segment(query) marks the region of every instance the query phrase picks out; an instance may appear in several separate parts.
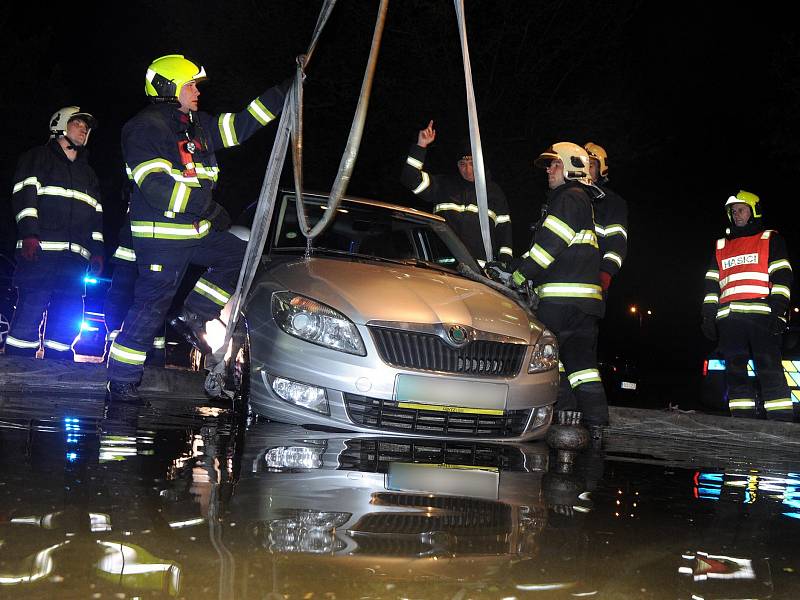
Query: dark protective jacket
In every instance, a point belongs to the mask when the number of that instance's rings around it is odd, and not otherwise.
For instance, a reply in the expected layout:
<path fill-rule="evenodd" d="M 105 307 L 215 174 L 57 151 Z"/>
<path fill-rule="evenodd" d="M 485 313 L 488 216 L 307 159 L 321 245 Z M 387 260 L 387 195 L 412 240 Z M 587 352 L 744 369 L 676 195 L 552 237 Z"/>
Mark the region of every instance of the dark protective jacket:
<path fill-rule="evenodd" d="M 431 175 L 423 170 L 427 149 L 414 144 L 410 148 L 401 176 L 401 183 L 416 195 L 434 205 L 433 212 L 445 218 L 447 222 L 467 248 L 472 256 L 484 264 L 486 258 L 482 238 L 475 187 L 474 183 L 464 180 L 461 176 Z M 500 187 L 493 181 L 487 172 L 487 201 L 493 252 L 496 260 L 507 262 L 513 258 L 512 233 L 512 226 L 506 198 Z"/>
<path fill-rule="evenodd" d="M 768 238 L 768 256 L 766 260 L 769 293 L 757 298 L 747 298 L 728 301 L 721 297 L 721 288 L 729 283 L 720 281 L 721 266 L 718 260 L 718 247 L 727 245 L 731 241 L 744 238 L 761 238 L 767 230 L 761 225 L 761 219 L 755 219 L 743 227 L 731 226 L 725 238 L 721 238 L 715 245 L 705 277 L 705 289 L 702 312 L 702 316 L 720 319 L 727 317 L 733 313 L 744 314 L 776 315 L 785 318 L 790 301 L 791 288 L 793 281 L 793 272 L 788 257 L 788 252 L 784 238 L 776 231 L 770 231 Z M 737 278 L 743 279 L 748 277 L 746 273 L 738 273 Z M 757 265 L 755 259 L 752 264 Z"/>
<path fill-rule="evenodd" d="M 541 302 L 549 302 L 574 305 L 584 313 L 597 316 L 602 315 L 602 290 L 599 283 L 600 256 L 593 217 L 591 188 L 574 181 L 568 182 L 549 192 L 547 204 L 541 223 L 536 229 L 530 249 L 514 262 L 515 280 L 520 274 L 533 283 Z"/>
<path fill-rule="evenodd" d="M 47 252 L 70 251 L 88 260 L 93 255 L 103 256 L 103 220 L 99 181 L 87 158 L 87 151 L 83 148 L 79 149 L 75 160 L 71 162 L 56 139 L 52 139 L 46 144 L 29 150 L 19 159 L 15 175 L 12 200 L 18 231 L 17 249 L 21 248 L 23 238 L 34 236 L 39 239 L 42 251 Z"/>
<path fill-rule="evenodd" d="M 276 117 L 283 107 L 284 93 L 279 87 L 273 87 L 254 100 L 243 110 L 237 113 L 224 113 L 214 116 L 201 111 L 187 115 L 178 110 L 178 105 L 173 103 L 153 104 L 145 108 L 125 124 L 122 133 L 122 153 L 129 173 L 134 182 L 130 204 L 130 218 L 134 249 L 146 239 L 151 250 L 162 249 L 166 251 L 197 245 L 210 229 L 210 222 L 205 218 L 215 205 L 212 196 L 220 171 L 215 154 L 217 150 L 237 146 Z M 189 141 L 196 147 L 189 165 L 179 150 L 179 144 Z"/>
<path fill-rule="evenodd" d="M 626 201 L 618 194 L 604 185 L 599 188 L 604 192 L 604 196 L 596 199 L 594 203 L 594 212 L 595 226 L 601 259 L 600 269 L 613 277 L 617 274 L 625 259 L 627 252 L 627 241 L 628 211 Z"/>

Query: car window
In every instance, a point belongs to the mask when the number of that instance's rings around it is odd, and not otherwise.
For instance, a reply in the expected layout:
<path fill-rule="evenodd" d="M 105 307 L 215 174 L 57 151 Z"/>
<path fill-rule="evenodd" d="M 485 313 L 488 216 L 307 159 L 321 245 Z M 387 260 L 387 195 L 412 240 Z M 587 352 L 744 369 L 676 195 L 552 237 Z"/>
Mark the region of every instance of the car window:
<path fill-rule="evenodd" d="M 437 220 L 387 207 L 360 203 L 344 200 L 338 209 L 339 213 L 328 228 L 314 239 L 313 248 L 318 251 L 327 250 L 391 260 L 419 260 L 456 271 L 459 263 L 465 263 L 473 269 L 478 269 L 464 246 L 446 224 Z M 294 196 L 286 194 L 281 198 L 276 210 L 277 218 L 273 246 L 275 250 L 292 250 L 305 251 L 307 241 L 299 229 Z M 328 208 L 324 198 L 309 197 L 304 201 L 308 221 L 312 226 L 322 218 Z"/>

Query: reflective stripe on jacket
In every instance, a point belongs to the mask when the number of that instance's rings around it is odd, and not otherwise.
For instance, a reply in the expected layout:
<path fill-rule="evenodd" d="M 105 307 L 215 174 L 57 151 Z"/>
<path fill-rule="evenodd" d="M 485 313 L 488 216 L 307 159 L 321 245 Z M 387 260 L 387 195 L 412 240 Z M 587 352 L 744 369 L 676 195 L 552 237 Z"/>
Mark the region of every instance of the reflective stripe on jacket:
<path fill-rule="evenodd" d="M 702 314 L 707 317 L 725 318 L 732 314 L 747 315 L 753 314 L 785 316 L 790 302 L 793 274 L 784 238 L 776 231 L 755 229 L 754 234 L 737 236 L 735 232 L 728 237 L 717 241 L 706 272 Z M 723 266 L 719 257 L 726 261 Z M 767 280 L 763 279 L 766 271 Z"/>
<path fill-rule="evenodd" d="M 769 296 L 771 286 L 769 280 L 769 239 L 772 232 L 768 230 L 758 235 L 737 238 L 732 240 L 721 239 L 717 240 L 716 255 L 717 263 L 719 268 L 720 304 L 736 301 L 761 298 Z"/>
<path fill-rule="evenodd" d="M 207 229 L 203 216 L 212 201 L 212 194 L 220 174 L 215 151 L 241 144 L 274 118 L 283 107 L 284 95 L 278 87 L 272 87 L 238 113 L 225 113 L 215 116 L 200 111 L 187 116 L 173 103 L 153 104 L 145 108 L 125 124 L 122 133 L 122 152 L 129 175 L 133 182 L 130 203 L 130 220 L 141 229 L 132 231 L 134 240 L 145 238 L 162 240 L 155 244 L 170 248 L 179 245 L 196 245 Z M 191 156 L 192 171 L 183 163 L 178 144 L 187 140 L 187 136 L 196 142 L 196 151 Z"/>
<path fill-rule="evenodd" d="M 599 282 L 600 258 L 590 195 L 585 186 L 572 180 L 550 192 L 546 211 L 541 225 L 537 228 L 530 249 L 514 264 L 517 270 L 514 274 L 515 279 L 523 278 L 533 282 L 542 301 L 550 301 L 565 304 L 574 304 L 585 313 L 598 316 L 602 314 L 602 289 Z"/>
<path fill-rule="evenodd" d="M 474 183 L 466 181 L 459 175 L 431 175 L 423 169 L 427 150 L 413 143 L 406 159 L 401 176 L 401 181 L 406 188 L 425 201 L 433 204 L 433 212 L 443 217 L 479 263 L 485 263 L 485 254 L 480 225 L 475 187 Z M 487 172 L 487 198 L 490 232 L 493 252 L 496 260 L 509 261 L 513 258 L 512 227 L 507 200 L 501 188 L 493 181 Z"/>
<path fill-rule="evenodd" d="M 12 204 L 18 231 L 17 249 L 22 248 L 22 239 L 34 236 L 38 238 L 43 251 L 69 251 L 88 259 L 91 255 L 103 255 L 103 208 L 101 203 L 99 182 L 94 171 L 88 162 L 85 148 L 79 150 L 74 161 L 70 161 L 56 139 L 51 139 L 47 144 L 31 149 L 20 157 L 14 177 Z"/>

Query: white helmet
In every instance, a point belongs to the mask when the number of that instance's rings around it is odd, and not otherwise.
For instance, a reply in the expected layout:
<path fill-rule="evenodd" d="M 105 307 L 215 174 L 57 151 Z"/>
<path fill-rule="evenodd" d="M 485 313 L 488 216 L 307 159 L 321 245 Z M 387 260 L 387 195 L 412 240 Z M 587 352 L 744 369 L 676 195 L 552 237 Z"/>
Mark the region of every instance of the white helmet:
<path fill-rule="evenodd" d="M 569 142 L 559 142 L 551 146 L 537 157 L 534 162 L 534 165 L 541 168 L 547 168 L 552 160 L 557 159 L 561 160 L 564 167 L 564 179 L 578 181 L 587 185 L 591 184 L 591 178 L 589 172 L 589 156 L 586 150 L 582 147 L 576 144 Z"/>
<path fill-rule="evenodd" d="M 52 139 L 60 136 L 64 136 L 67 128 L 67 124 L 72 120 L 78 118 L 82 120 L 86 123 L 88 129 L 85 143 L 88 142 L 89 134 L 97 125 L 97 120 L 89 113 L 80 111 L 80 107 L 76 106 L 67 106 L 60 109 L 53 114 L 50 119 L 49 128 Z"/>

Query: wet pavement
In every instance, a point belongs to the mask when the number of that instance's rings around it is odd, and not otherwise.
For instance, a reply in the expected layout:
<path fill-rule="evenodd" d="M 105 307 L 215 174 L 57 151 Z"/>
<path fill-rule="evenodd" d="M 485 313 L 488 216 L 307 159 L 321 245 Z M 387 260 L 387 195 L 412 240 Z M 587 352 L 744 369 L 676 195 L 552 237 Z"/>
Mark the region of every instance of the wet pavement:
<path fill-rule="evenodd" d="M 29 395 L 0 399 L 0 598 L 416 599 L 521 598 L 800 599 L 800 457 L 776 441 L 774 449 L 724 445 L 722 441 L 612 428 L 604 450 L 586 450 L 572 463 L 560 464 L 546 444 L 505 445 L 411 440 L 316 432 L 251 419 L 242 407 L 180 398 L 154 398 L 148 407 L 104 406 L 101 397 Z"/>

